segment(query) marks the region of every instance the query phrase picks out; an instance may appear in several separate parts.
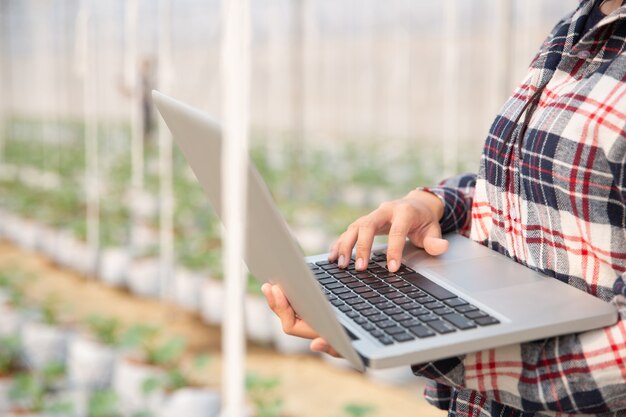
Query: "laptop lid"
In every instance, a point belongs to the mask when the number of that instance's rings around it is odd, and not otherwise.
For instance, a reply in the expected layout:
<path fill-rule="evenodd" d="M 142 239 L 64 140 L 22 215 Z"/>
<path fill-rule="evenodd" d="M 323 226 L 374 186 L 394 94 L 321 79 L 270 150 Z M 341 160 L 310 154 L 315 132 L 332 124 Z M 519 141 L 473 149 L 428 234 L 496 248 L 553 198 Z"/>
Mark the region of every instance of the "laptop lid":
<path fill-rule="evenodd" d="M 304 256 L 298 244 L 293 238 L 266 185 L 251 162 L 248 166 L 247 191 L 247 211 L 245 238 L 245 261 L 250 271 L 257 279 L 278 284 L 283 290 L 300 317 L 308 323 L 357 369 L 361 371 L 365 369 L 363 361 L 353 347 L 350 338 L 339 322 L 312 275 L 304 260 Z M 207 194 L 218 216 L 222 219 L 221 180 L 221 145 L 222 137 L 220 128 L 216 121 L 199 111 L 157 91 L 152 91 L 153 100 L 202 187 Z"/>

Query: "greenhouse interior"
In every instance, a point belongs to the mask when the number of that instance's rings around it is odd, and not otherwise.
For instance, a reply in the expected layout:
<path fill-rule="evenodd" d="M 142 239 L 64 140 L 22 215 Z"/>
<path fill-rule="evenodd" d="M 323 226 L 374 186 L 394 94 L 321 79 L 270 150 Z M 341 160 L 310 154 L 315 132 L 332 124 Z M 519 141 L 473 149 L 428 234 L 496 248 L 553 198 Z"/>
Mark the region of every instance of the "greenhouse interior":
<path fill-rule="evenodd" d="M 232 139 L 230 161 L 247 151 L 305 255 L 324 253 L 353 220 L 416 187 L 434 185 L 448 176 L 477 170 L 481 148 L 493 116 L 519 80 L 551 27 L 578 3 L 574 1 L 520 0 L 388 0 L 175 0 L 0 0 L 0 416 L 129 417 L 257 416 L 261 417 L 444 416 L 422 398 L 424 382 L 405 367 L 357 372 L 346 360 L 311 352 L 308 340 L 286 335 L 260 291 L 261 284 L 241 266 L 222 267 L 243 253 L 244 242 L 228 234 L 191 168 L 153 104 L 150 90 L 157 89 L 219 120 L 225 120 L 224 136 Z M 243 193 L 232 192 L 230 207 L 244 208 Z"/>

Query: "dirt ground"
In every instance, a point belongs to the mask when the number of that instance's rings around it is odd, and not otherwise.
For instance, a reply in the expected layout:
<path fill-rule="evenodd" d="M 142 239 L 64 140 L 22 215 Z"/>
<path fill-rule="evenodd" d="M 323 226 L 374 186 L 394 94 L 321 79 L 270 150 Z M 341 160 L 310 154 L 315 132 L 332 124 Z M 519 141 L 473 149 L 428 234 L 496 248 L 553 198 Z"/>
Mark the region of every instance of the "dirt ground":
<path fill-rule="evenodd" d="M 346 404 L 370 405 L 376 408 L 371 417 L 397 417 L 401 416 L 442 417 L 444 413 L 427 404 L 422 397 L 423 381 L 416 378 L 414 382 L 400 387 L 382 384 L 354 371 L 333 366 L 319 357 L 311 355 L 283 355 L 270 348 L 248 344 L 246 370 L 267 377 L 277 377 L 281 382 L 276 394 L 284 400 L 284 415 L 292 417 L 340 417 L 345 415 L 343 409 Z M 185 311 L 173 305 L 153 300 L 140 299 L 124 291 L 107 287 L 97 281 L 57 267 L 47 259 L 37 254 L 26 252 L 6 242 L 0 241 L 0 270 L 15 266 L 33 273 L 35 278 L 27 290 L 27 297 L 35 301 L 42 301 L 51 295 L 58 299 L 63 305 L 63 314 L 74 321 L 95 313 L 118 318 L 128 324 L 140 322 L 160 324 L 170 334 L 183 336 L 187 341 L 191 353 L 207 352 L 211 359 L 208 370 L 197 378 L 204 383 L 218 388 L 221 374 L 220 327 L 205 325 L 197 315 Z"/>

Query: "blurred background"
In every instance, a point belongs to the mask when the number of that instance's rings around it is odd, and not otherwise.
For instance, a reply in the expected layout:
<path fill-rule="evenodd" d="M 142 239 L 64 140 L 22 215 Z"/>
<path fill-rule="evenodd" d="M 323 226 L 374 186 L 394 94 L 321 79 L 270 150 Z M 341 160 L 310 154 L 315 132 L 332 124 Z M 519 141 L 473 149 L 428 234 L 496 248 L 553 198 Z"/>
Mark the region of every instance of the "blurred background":
<path fill-rule="evenodd" d="M 220 226 L 194 177 L 152 108 L 147 92 L 155 87 L 220 119 L 220 2 L 216 0 L 106 0 L 0 0 L 0 302 L 0 337 L 14 350 L 0 353 L 0 416 L 19 410 L 39 411 L 61 404 L 59 414 L 76 416 L 161 415 L 215 415 L 219 409 L 222 305 Z M 307 255 L 322 252 L 349 223 L 386 200 L 398 198 L 416 186 L 432 185 L 449 175 L 476 170 L 488 126 L 554 24 L 577 5 L 578 1 L 518 0 L 424 1 L 412 0 L 256 0 L 252 2 L 250 153 Z M 249 415 L 265 416 L 405 416 L 410 409 L 423 415 L 441 415 L 421 400 L 421 382 L 403 370 L 358 375 L 339 362 L 307 355 L 307 345 L 283 335 L 259 297 L 259 287 L 251 278 L 247 306 Z M 87 358 L 102 357 L 102 371 L 82 376 Z M 101 347 L 100 353 L 80 354 L 85 343 Z M 339 390 L 326 382 L 331 378 L 346 388 Z"/>

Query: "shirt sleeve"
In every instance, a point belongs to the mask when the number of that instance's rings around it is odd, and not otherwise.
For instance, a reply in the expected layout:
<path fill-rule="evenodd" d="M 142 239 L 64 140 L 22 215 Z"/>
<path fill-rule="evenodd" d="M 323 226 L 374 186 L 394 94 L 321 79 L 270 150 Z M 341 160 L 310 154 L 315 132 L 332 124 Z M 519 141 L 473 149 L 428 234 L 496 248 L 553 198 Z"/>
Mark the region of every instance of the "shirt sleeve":
<path fill-rule="evenodd" d="M 469 234 L 471 222 L 471 211 L 472 203 L 476 181 L 476 174 L 467 173 L 449 178 L 443 181 L 436 187 L 424 187 L 423 190 L 430 192 L 438 196 L 444 204 L 444 213 L 440 222 L 442 233 L 454 232 L 457 231 L 465 235 Z"/>
<path fill-rule="evenodd" d="M 470 389 L 478 392 L 488 399 L 527 412 L 551 411 L 555 412 L 595 414 L 626 410 L 626 296 L 618 293 L 611 302 L 619 309 L 619 320 L 615 325 L 596 330 L 492 349 L 434 362 L 412 366 L 414 373 L 435 381 L 425 391 L 426 400 L 441 408 L 454 390 Z M 624 274 L 616 282 L 624 282 Z"/>

